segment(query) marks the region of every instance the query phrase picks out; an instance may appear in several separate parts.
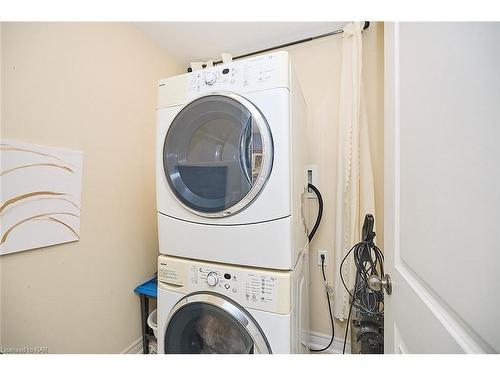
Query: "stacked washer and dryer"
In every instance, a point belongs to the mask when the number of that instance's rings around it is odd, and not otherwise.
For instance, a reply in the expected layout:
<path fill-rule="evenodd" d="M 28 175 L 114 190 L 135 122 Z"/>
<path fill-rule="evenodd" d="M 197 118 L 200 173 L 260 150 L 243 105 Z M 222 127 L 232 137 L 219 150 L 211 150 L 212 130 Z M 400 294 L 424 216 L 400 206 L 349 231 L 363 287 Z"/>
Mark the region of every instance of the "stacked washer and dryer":
<path fill-rule="evenodd" d="M 157 203 L 160 258 L 158 264 L 158 353 L 306 353 L 309 340 L 308 277 L 309 272 L 307 227 L 306 114 L 305 102 L 287 52 L 277 52 L 185 74 L 160 81 L 157 120 Z"/>

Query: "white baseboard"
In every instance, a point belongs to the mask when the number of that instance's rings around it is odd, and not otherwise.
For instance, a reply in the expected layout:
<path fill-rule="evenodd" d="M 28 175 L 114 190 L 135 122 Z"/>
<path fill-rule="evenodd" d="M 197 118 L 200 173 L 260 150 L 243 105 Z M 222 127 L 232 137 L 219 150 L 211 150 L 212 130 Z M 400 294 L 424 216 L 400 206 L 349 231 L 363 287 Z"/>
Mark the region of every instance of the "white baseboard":
<path fill-rule="evenodd" d="M 143 354 L 143 350 L 142 337 L 141 337 L 137 339 L 125 349 L 120 353 L 122 354 Z"/>
<path fill-rule="evenodd" d="M 319 349 L 325 347 L 330 342 L 331 336 L 330 336 L 315 332 L 311 332 L 310 341 L 310 349 Z M 139 338 L 120 353 L 122 354 L 143 354 L 142 342 L 142 338 Z M 343 340 L 339 338 L 335 338 L 332 344 L 329 349 L 326 350 L 322 353 L 335 354 L 342 354 L 343 344 Z M 346 353 L 350 353 L 350 343 L 349 340 L 346 344 Z"/>
<path fill-rule="evenodd" d="M 322 334 L 317 332 L 311 332 L 310 339 L 310 349 L 318 349 L 323 348 L 328 345 L 331 339 L 331 336 Z M 335 337 L 333 342 L 329 349 L 326 350 L 322 353 L 335 354 L 342 354 L 343 348 L 343 339 Z M 350 341 L 347 341 L 346 348 L 345 352 L 349 354 L 351 353 Z"/>

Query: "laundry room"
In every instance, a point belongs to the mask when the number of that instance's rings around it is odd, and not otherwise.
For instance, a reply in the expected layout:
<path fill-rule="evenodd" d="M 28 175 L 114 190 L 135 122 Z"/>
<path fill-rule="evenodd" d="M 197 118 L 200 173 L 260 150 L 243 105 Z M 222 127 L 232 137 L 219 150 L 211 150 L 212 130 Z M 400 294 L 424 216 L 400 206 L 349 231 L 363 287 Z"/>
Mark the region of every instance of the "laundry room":
<path fill-rule="evenodd" d="M 14 346 L 33 345 L 43 340 L 53 352 L 121 352 L 141 336 L 138 297 L 132 292 L 135 286 L 153 276 L 158 253 L 155 190 L 155 125 L 156 91 L 146 86 L 156 87 L 157 78 L 184 74 L 189 66 L 190 52 L 175 58 L 160 46 L 176 33 L 191 37 L 206 29 L 222 35 L 227 27 L 236 32 L 227 43 L 238 44 L 257 24 L 231 24 L 222 26 L 192 23 L 174 24 L 162 23 L 118 24 L 4 23 L 2 30 L 5 93 L 3 137 L 34 144 L 55 145 L 82 151 L 84 156 L 81 221 L 82 234 L 77 242 L 9 255 L 2 257 L 3 285 L 23 285 L 23 296 L 18 288 L 7 288 L 2 294 L 6 308 L 1 316 L 10 323 L 2 330 L 3 337 Z M 288 52 L 307 106 L 307 133 L 303 147 L 309 153 L 301 164 L 315 165 L 313 178 L 322 195 L 325 206 L 321 223 L 311 247 L 311 260 L 320 249 L 326 252 L 325 272 L 331 284 L 334 279 L 334 220 L 335 190 L 337 142 L 340 80 L 344 36 L 339 34 L 277 50 Z M 383 43 L 383 24 L 374 22 L 363 33 L 363 60 L 358 63 L 364 66 L 368 117 L 372 119 L 369 148 L 373 161 L 378 208 L 381 218 L 383 210 L 383 97 L 382 93 Z M 310 298 L 311 330 L 318 347 L 332 334 L 320 265 L 310 260 Z M 288 28 L 303 36 L 312 27 L 317 34 L 340 29 L 344 24 L 340 22 L 308 25 L 297 23 L 264 25 L 262 36 Z M 177 228 L 165 231 L 168 238 L 175 232 L 180 242 L 192 237 L 192 245 L 199 254 L 189 254 L 190 258 L 211 259 L 204 240 L 198 242 L 196 230 Z M 229 259 L 232 264 L 259 261 L 259 268 L 294 268 L 297 256 L 284 266 L 267 264 L 269 250 L 262 242 L 262 256 L 245 249 L 249 259 Z M 81 340 L 73 333 L 70 343 L 63 340 L 65 330 L 74 320 L 74 313 L 81 317 Z M 65 309 L 54 311 L 54 304 L 40 289 L 65 294 L 68 304 Z M 117 332 L 107 340 L 87 341 L 87 331 Z M 54 335 L 42 339 L 39 319 L 49 319 L 43 323 Z M 313 196 L 310 200 L 310 223 L 317 214 L 317 199 Z M 36 301 L 41 316 L 34 320 L 27 306 Z M 336 319 L 337 347 L 346 326 Z M 213 255 L 220 264 L 227 262 L 217 249 Z M 384 220 L 378 220 L 376 229 L 382 233 Z M 253 247 L 258 238 L 245 240 Z M 121 330 L 123 326 L 136 327 L 128 332 Z M 113 45 L 112 49 L 101 51 L 103 45 Z M 267 227 L 263 226 L 265 241 L 268 241 Z M 140 58 L 132 56 L 140 46 Z M 69 293 L 75 288 L 81 290 L 80 294 Z M 96 318 L 108 313 L 111 319 Z M 84 101 L 92 110 L 79 106 Z M 46 91 L 56 83 L 59 89 Z M 91 300 L 83 306 L 77 300 Z M 238 254 L 238 245 L 229 251 Z M 27 104 L 31 111 L 21 111 Z M 230 235 L 222 233 L 220 241 Z M 79 61 L 68 65 L 68 59 Z M 84 230 L 94 235 L 83 236 Z M 279 141 L 273 132 L 274 144 Z M 115 97 L 105 100 L 112 92 Z M 281 229 L 270 226 L 269 231 Z M 270 220 L 265 217 L 254 221 Z M 378 244 L 383 245 L 380 234 Z"/>
<path fill-rule="evenodd" d="M 498 163 L 500 80 L 500 22 L 397 22 L 398 17 L 346 17 L 342 20 L 266 21 L 227 19 L 173 20 L 151 17 L 106 18 L 24 17 L 0 17 L 0 135 L 0 362 L 14 354 L 150 354 L 149 358 L 179 358 L 160 354 L 309 354 L 332 360 L 347 355 L 410 353 L 500 353 L 500 326 L 493 324 L 500 308 L 500 299 L 492 286 L 500 269 L 496 228 L 500 220 Z M 463 274 L 473 274 L 478 283 L 463 280 Z M 476 293 L 479 284 L 487 293 Z"/>

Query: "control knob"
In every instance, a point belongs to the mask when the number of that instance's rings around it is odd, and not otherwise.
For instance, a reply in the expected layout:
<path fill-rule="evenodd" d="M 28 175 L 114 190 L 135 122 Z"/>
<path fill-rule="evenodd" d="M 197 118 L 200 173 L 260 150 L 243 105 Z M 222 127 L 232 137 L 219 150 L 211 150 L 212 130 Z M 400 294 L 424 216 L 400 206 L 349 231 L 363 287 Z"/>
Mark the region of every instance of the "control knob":
<path fill-rule="evenodd" d="M 207 85 L 211 85 L 215 83 L 217 77 L 215 73 L 212 71 L 210 71 L 206 73 L 205 78 L 205 82 Z"/>
<path fill-rule="evenodd" d="M 208 285 L 211 286 L 215 286 L 217 285 L 219 280 L 218 281 L 218 276 L 216 272 L 209 272 L 206 280 Z"/>

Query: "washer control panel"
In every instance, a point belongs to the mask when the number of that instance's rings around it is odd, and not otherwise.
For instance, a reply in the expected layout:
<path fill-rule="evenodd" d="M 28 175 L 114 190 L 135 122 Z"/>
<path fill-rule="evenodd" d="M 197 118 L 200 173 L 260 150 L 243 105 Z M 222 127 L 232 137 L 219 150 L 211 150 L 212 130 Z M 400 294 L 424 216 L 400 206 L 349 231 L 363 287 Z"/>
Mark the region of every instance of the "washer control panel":
<path fill-rule="evenodd" d="M 274 271 L 244 267 L 231 266 L 220 264 L 189 260 L 174 257 L 160 256 L 159 260 L 158 277 L 159 283 L 173 290 L 178 290 L 186 294 L 198 291 L 213 291 L 227 296 L 244 306 L 269 311 L 277 311 L 282 309 L 286 312 L 289 304 L 290 271 Z"/>
<path fill-rule="evenodd" d="M 233 298 L 257 305 L 264 305 L 275 306 L 277 301 L 277 277 L 264 272 L 252 271 L 247 270 L 243 271 L 234 269 L 229 270 L 221 267 L 203 264 L 193 264 L 190 269 L 190 281 L 191 287 L 204 288 L 223 294 L 231 295 Z"/>

